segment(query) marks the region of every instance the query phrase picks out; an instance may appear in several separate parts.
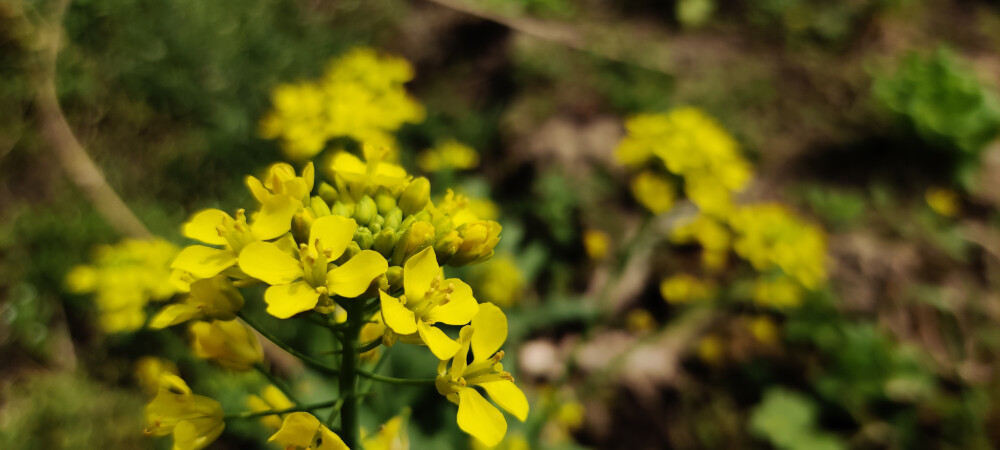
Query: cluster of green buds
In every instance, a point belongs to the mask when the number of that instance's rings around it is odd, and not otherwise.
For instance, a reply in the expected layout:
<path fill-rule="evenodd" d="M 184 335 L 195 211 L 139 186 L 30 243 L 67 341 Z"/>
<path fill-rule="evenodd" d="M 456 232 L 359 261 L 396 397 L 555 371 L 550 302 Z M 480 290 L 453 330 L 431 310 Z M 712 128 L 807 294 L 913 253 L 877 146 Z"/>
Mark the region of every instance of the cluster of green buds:
<path fill-rule="evenodd" d="M 478 219 L 468 208 L 468 199 L 450 192 L 436 206 L 430 199 L 430 182 L 424 177 L 413 178 L 401 167 L 384 161 L 385 152 L 365 147 L 366 162 L 347 152 L 341 152 L 333 156 L 328 167 L 333 185 L 325 182 L 318 185 L 317 192 L 293 218 L 292 234 L 299 245 L 308 244 L 309 233 L 315 220 L 321 217 L 333 215 L 354 219 L 357 225 L 353 240 L 340 258 L 345 261 L 364 250 L 374 250 L 388 260 L 390 267 L 386 277 L 391 289 L 399 289 L 402 276 L 402 266 L 407 259 L 426 248 L 433 248 L 440 265 L 459 266 L 481 262 L 491 257 L 499 240 L 501 226 L 495 221 Z"/>

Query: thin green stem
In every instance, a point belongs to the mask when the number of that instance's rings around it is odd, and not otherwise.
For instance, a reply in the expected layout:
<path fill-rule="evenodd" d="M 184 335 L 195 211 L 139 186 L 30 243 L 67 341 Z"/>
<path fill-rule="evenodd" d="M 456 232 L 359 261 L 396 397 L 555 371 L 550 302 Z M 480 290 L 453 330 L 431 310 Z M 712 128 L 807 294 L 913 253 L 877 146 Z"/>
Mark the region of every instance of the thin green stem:
<path fill-rule="evenodd" d="M 339 385 L 340 395 L 344 400 L 340 409 L 341 437 L 348 448 L 360 448 L 359 411 L 360 401 L 355 397 L 358 383 L 358 355 L 357 350 L 360 330 L 365 320 L 364 304 L 347 303 L 348 320 L 347 321 L 348 327 L 341 336 L 342 342 L 341 361 L 339 379 Z"/>
<path fill-rule="evenodd" d="M 385 376 L 361 370 L 359 370 L 357 375 L 376 381 L 393 384 L 408 385 L 432 385 L 436 382 L 434 378 L 424 379 L 407 379 Z"/>
<path fill-rule="evenodd" d="M 335 375 L 339 373 L 339 369 L 329 366 L 321 361 L 294 348 L 286 343 L 269 331 L 257 324 L 255 320 L 251 319 L 244 311 L 240 311 L 238 315 L 245 323 L 256 330 L 256 331 L 282 349 L 303 361 L 307 365 L 325 374 Z"/>
<path fill-rule="evenodd" d="M 295 412 L 310 411 L 335 406 L 341 399 L 306 405 L 300 405 L 282 410 L 258 411 L 260 412 L 249 411 L 225 415 L 224 420 L 239 419 L 247 419 L 267 416 L 272 415 L 277 415 Z"/>
<path fill-rule="evenodd" d="M 254 365 L 255 369 L 265 377 L 269 382 L 275 386 L 290 400 L 297 405 L 302 404 L 296 397 L 288 385 L 260 363 Z"/>

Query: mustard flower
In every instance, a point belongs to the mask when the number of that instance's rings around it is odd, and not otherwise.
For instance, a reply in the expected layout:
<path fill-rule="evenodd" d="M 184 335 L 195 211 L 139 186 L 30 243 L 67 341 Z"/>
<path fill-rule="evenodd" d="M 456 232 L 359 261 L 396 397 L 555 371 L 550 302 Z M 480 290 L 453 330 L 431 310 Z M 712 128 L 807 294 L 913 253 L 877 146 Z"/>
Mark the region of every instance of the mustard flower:
<path fill-rule="evenodd" d="M 511 307 L 520 300 L 523 293 L 525 282 L 524 274 L 514 258 L 509 254 L 503 253 L 482 263 L 474 268 L 476 291 L 481 299 L 505 308 Z"/>
<path fill-rule="evenodd" d="M 246 403 L 252 412 L 278 411 L 285 410 L 296 406 L 280 389 L 273 385 L 269 385 L 265 387 L 260 396 L 256 395 L 252 395 L 248 396 Z M 266 426 L 274 430 L 281 428 L 283 421 L 278 415 L 268 415 L 261 418 L 261 422 Z"/>
<path fill-rule="evenodd" d="M 471 147 L 454 140 L 448 140 L 431 149 L 426 150 L 417 156 L 417 166 L 422 170 L 426 172 L 437 172 L 443 170 L 469 170 L 478 167 L 480 159 L 478 153 Z"/>
<path fill-rule="evenodd" d="M 208 209 L 195 214 L 182 228 L 183 235 L 210 245 L 223 246 L 216 248 L 200 245 L 189 246 L 182 250 L 170 267 L 188 272 L 196 278 L 210 278 L 235 265 L 242 250 L 251 243 L 276 239 L 290 230 L 292 217 L 302 206 L 300 201 L 287 195 L 272 195 L 265 200 L 252 225 L 248 225 L 245 211 L 241 209 L 237 211 L 235 218 L 220 210 Z"/>
<path fill-rule="evenodd" d="M 460 348 L 450 361 L 443 360 L 439 365 L 436 386 L 439 392 L 458 405 L 457 422 L 460 428 L 488 446 L 494 446 L 501 442 L 507 430 L 507 424 L 502 413 L 482 396 L 476 388 L 481 387 L 496 404 L 523 422 L 526 418 L 530 407 L 523 393 L 514 383 L 511 375 L 504 371 L 501 362 L 505 352 L 499 350 L 507 336 L 507 318 L 497 306 L 484 302 L 469 324 L 460 330 Z M 472 363 L 468 363 L 470 350 L 473 356 Z"/>
<path fill-rule="evenodd" d="M 406 430 L 406 422 L 404 417 L 401 415 L 392 418 L 382 425 L 379 430 L 371 434 L 363 433 L 364 437 L 362 439 L 363 447 L 367 450 L 410 450 L 409 442 Z"/>
<path fill-rule="evenodd" d="M 305 412 L 294 412 L 285 416 L 284 420 L 279 430 L 269 438 L 269 442 L 275 442 L 281 445 L 286 450 L 295 450 L 299 449 L 312 450 L 349 450 L 347 446 L 339 436 L 324 425 L 313 415 Z"/>
<path fill-rule="evenodd" d="M 756 303 L 763 306 L 772 306 L 778 308 L 800 306 L 804 293 L 803 286 L 791 278 L 786 276 L 780 276 L 778 277 L 760 277 L 754 284 L 753 298 Z"/>
<path fill-rule="evenodd" d="M 310 230 L 309 243 L 300 245 L 297 259 L 276 244 L 267 242 L 255 242 L 246 246 L 239 256 L 239 266 L 245 273 L 270 285 L 264 295 L 268 313 L 276 317 L 284 319 L 316 307 L 320 300 L 334 294 L 349 298 L 358 297 L 366 291 L 373 280 L 386 272 L 388 266 L 384 257 L 374 251 L 365 250 L 355 255 L 342 265 L 329 269 L 329 264 L 342 256 L 353 239 L 357 224 L 353 219 L 334 215 L 321 217 L 315 220 Z"/>
<path fill-rule="evenodd" d="M 782 205 L 769 203 L 740 206 L 727 220 L 734 234 L 733 247 L 736 254 L 749 261 L 757 271 L 762 272 L 777 268 L 807 289 L 816 289 L 826 278 L 825 260 L 826 256 L 826 236 L 822 229 L 800 218 Z"/>
<path fill-rule="evenodd" d="M 263 181 L 253 176 L 247 176 L 246 183 L 252 194 L 259 203 L 263 204 L 276 195 L 287 195 L 292 198 L 300 200 L 303 205 L 308 205 L 310 196 L 315 182 L 315 170 L 313 165 L 310 161 L 304 168 L 301 175 L 297 177 L 293 167 L 286 163 L 276 163 L 267 168 Z"/>
<path fill-rule="evenodd" d="M 135 377 L 138 384 L 151 395 L 155 395 L 158 391 L 160 386 L 160 379 L 161 375 L 166 374 L 178 375 L 177 366 L 172 362 L 159 357 L 149 356 L 143 356 L 135 363 Z"/>
<path fill-rule="evenodd" d="M 160 386 L 158 394 L 146 407 L 145 413 L 147 424 L 145 435 L 160 436 L 173 435 L 173 450 L 199 450 L 211 444 L 220 435 L 225 427 L 221 405 L 216 401 L 207 397 L 195 395 L 182 379 L 173 374 L 165 373 L 160 376 Z"/>
<path fill-rule="evenodd" d="M 608 256 L 610 249 L 610 236 L 603 231 L 594 229 L 587 229 L 584 233 L 583 237 L 584 249 L 590 259 L 595 260 L 600 260 L 605 258 Z"/>
<path fill-rule="evenodd" d="M 674 188 L 670 181 L 664 177 L 656 174 L 650 171 L 645 171 L 638 174 L 633 180 L 631 184 L 631 189 L 636 200 L 654 214 L 660 214 L 670 210 L 673 206 L 676 195 Z"/>
<path fill-rule="evenodd" d="M 241 294 L 233 285 L 231 280 L 222 274 L 213 277 L 195 281 L 190 286 L 190 291 L 181 302 L 171 304 L 162 309 L 150 322 L 149 327 L 153 329 L 160 329 L 175 325 L 193 319 L 205 317 L 222 320 L 231 320 L 235 318 L 237 312 L 244 306 L 244 300 Z"/>
<path fill-rule="evenodd" d="M 263 351 L 258 338 L 254 331 L 245 325 L 235 320 L 217 321 L 209 322 L 195 321 L 190 327 L 190 333 L 192 337 L 192 345 L 195 356 L 206 359 L 210 359 L 225 368 L 237 371 L 246 371 L 251 369 L 254 365 L 263 361 Z"/>
<path fill-rule="evenodd" d="M 925 200 L 929 207 L 937 213 L 943 216 L 952 218 L 958 215 L 960 209 L 958 196 L 954 190 L 943 188 L 928 188 L 925 194 Z"/>
<path fill-rule="evenodd" d="M 392 191 L 406 187 L 410 177 L 402 167 L 391 163 L 385 162 L 386 150 L 365 143 L 364 150 L 365 162 L 347 151 L 340 151 L 331 158 L 328 167 L 334 178 L 343 182 L 354 201 L 365 195 L 373 195 L 379 187 L 384 187 Z"/>
<path fill-rule="evenodd" d="M 702 266 L 709 271 L 716 272 L 724 268 L 726 264 L 731 246 L 732 238 L 730 230 L 721 222 L 706 214 L 699 215 L 677 227 L 670 234 L 671 241 L 677 243 L 686 243 L 695 242 L 702 247 Z"/>
<path fill-rule="evenodd" d="M 404 295 L 397 298 L 380 291 L 381 309 L 384 322 L 394 333 L 400 335 L 404 340 L 424 343 L 441 361 L 453 357 L 461 346 L 433 324 L 439 322 L 452 325 L 465 325 L 478 313 L 479 307 L 468 284 L 456 278 L 444 279 L 433 248 L 426 248 L 408 259 L 403 268 Z"/>
<path fill-rule="evenodd" d="M 668 303 L 677 304 L 711 299 L 716 294 L 716 289 L 713 283 L 701 280 L 693 276 L 686 274 L 678 274 L 667 278 L 662 281 L 660 286 L 661 294 Z"/>

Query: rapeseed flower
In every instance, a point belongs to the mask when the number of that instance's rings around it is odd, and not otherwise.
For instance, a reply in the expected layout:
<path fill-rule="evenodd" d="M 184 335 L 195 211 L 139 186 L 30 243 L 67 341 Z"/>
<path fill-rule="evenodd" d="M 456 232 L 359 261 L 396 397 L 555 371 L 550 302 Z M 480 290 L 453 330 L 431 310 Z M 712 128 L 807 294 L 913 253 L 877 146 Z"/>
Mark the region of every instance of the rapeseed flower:
<path fill-rule="evenodd" d="M 444 170 L 469 170 L 478 167 L 480 161 L 479 154 L 471 147 L 455 140 L 448 140 L 430 149 L 428 149 L 419 154 L 416 162 L 418 167 L 425 172 L 432 173 Z"/>
<path fill-rule="evenodd" d="M 584 232 L 583 241 L 585 251 L 590 259 L 595 260 L 600 260 L 606 258 L 610 251 L 610 236 L 602 230 L 589 229 Z"/>
<path fill-rule="evenodd" d="M 269 438 L 268 442 L 275 442 L 281 445 L 286 450 L 349 450 L 347 446 L 339 436 L 324 425 L 314 416 L 306 412 L 294 412 L 285 416 L 284 420 L 279 430 Z"/>
<path fill-rule="evenodd" d="M 960 210 L 959 201 L 957 193 L 953 190 L 945 188 L 928 188 L 925 194 L 925 200 L 929 207 L 940 215 L 951 218 L 956 217 Z"/>
<path fill-rule="evenodd" d="M 153 329 L 159 329 L 185 322 L 192 319 L 209 318 L 221 320 L 231 320 L 235 318 L 237 313 L 244 306 L 244 299 L 228 277 L 221 275 L 195 281 L 190 285 L 188 294 L 184 296 L 181 302 L 171 304 L 162 309 L 150 322 L 149 327 Z"/>
<path fill-rule="evenodd" d="M 676 304 L 687 303 L 697 301 L 709 300 L 716 295 L 716 287 L 712 282 L 699 279 L 693 276 L 686 274 L 678 274 L 667 278 L 662 281 L 660 287 L 662 297 L 669 303 Z"/>
<path fill-rule="evenodd" d="M 194 395 L 186 383 L 178 376 L 164 372 L 160 377 L 160 385 L 158 394 L 146 407 L 146 415 L 147 427 L 144 434 L 155 436 L 173 435 L 173 450 L 199 450 L 211 444 L 224 430 L 223 412 L 220 404 L 215 400 L 199 395 Z"/>
<path fill-rule="evenodd" d="M 362 445 L 367 450 L 409 450 L 410 446 L 406 430 L 406 421 L 404 415 L 408 415 L 408 412 L 403 415 L 396 416 L 392 418 L 380 427 L 376 432 L 369 434 L 363 432 Z"/>
<path fill-rule="evenodd" d="M 765 272 L 777 268 L 807 289 L 816 289 L 826 278 L 825 260 L 826 256 L 826 237 L 822 229 L 801 219 L 782 205 L 769 203 L 741 206 L 727 219 L 734 236 L 733 249 L 741 257 L 749 261 L 758 272 Z"/>
<path fill-rule="evenodd" d="M 525 279 L 523 272 L 515 259 L 510 255 L 505 253 L 496 256 L 475 267 L 474 272 L 474 279 L 478 296 L 483 300 L 488 301 L 503 308 L 509 308 L 519 301 L 524 289 Z"/>
<path fill-rule="evenodd" d="M 673 207 L 676 196 L 675 190 L 670 180 L 651 171 L 643 171 L 636 176 L 632 181 L 630 186 L 634 197 L 641 204 L 654 214 L 661 214 L 668 211 Z"/>
<path fill-rule="evenodd" d="M 246 404 L 252 412 L 281 411 L 294 407 L 295 405 L 280 389 L 273 385 L 267 385 L 263 390 L 260 395 L 251 395 L 247 397 Z M 262 424 L 274 430 L 281 428 L 283 422 L 281 417 L 277 415 L 267 415 L 260 418 Z"/>
<path fill-rule="evenodd" d="M 195 356 L 211 360 L 225 368 L 237 371 L 248 371 L 256 364 L 263 362 L 263 351 L 257 336 L 252 329 L 235 320 L 225 321 L 216 320 L 211 322 L 197 321 L 190 326 L 190 332 L 192 339 L 192 346 Z"/>

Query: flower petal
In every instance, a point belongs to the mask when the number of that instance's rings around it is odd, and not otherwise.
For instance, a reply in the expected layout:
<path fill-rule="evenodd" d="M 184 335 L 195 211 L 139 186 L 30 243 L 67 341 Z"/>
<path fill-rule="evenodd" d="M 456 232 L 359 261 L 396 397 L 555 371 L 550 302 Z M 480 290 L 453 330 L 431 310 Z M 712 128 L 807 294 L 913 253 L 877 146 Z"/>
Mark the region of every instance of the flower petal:
<path fill-rule="evenodd" d="M 267 312 L 273 316 L 278 318 L 285 319 L 289 318 L 299 313 L 313 309 L 318 302 L 319 294 L 314 288 L 304 281 L 299 281 L 294 283 L 283 285 L 271 286 L 265 293 L 264 298 L 267 305 Z"/>
<path fill-rule="evenodd" d="M 254 242 L 244 247 L 239 256 L 239 266 L 246 274 L 272 285 L 288 284 L 304 275 L 299 261 L 283 251 L 276 244 L 265 242 Z"/>
<path fill-rule="evenodd" d="M 428 247 L 408 259 L 404 266 L 404 289 L 407 296 L 415 300 L 423 297 L 430 287 L 432 280 L 443 273 L 437 262 L 435 253 L 432 247 Z"/>
<path fill-rule="evenodd" d="M 261 210 L 257 214 L 254 222 L 251 226 L 251 232 L 255 238 L 262 240 L 268 240 L 276 238 L 289 231 L 291 227 L 292 218 L 297 211 L 302 208 L 302 204 L 300 200 L 291 197 L 287 195 L 274 195 L 262 202 Z"/>
<path fill-rule="evenodd" d="M 267 190 L 259 179 L 253 176 L 246 176 L 245 183 L 255 198 L 259 203 L 263 203 L 272 195 L 270 191 Z"/>
<path fill-rule="evenodd" d="M 361 295 L 366 291 L 373 280 L 387 271 L 388 265 L 384 257 L 377 252 L 370 250 L 364 250 L 353 257 L 342 265 L 329 271 L 327 275 L 327 290 L 343 297 L 353 298 Z"/>
<path fill-rule="evenodd" d="M 303 448 L 307 448 L 311 446 L 314 435 L 319 428 L 321 424 L 319 420 L 311 414 L 304 412 L 293 412 L 286 416 L 280 429 L 267 440 L 270 442 L 275 441 L 284 446 L 291 446 Z"/>
<path fill-rule="evenodd" d="M 508 330 L 507 318 L 500 309 L 491 303 L 484 303 L 479 305 L 479 311 L 471 321 L 471 325 L 475 331 L 472 337 L 472 349 L 476 362 L 489 358 L 500 349 L 506 339 Z"/>
<path fill-rule="evenodd" d="M 440 360 L 446 360 L 452 358 L 457 353 L 460 348 L 459 344 L 450 338 L 441 330 L 422 321 L 416 323 L 419 335 L 421 339 L 430 349 L 435 356 Z"/>
<path fill-rule="evenodd" d="M 161 329 L 181 323 L 191 319 L 198 315 L 201 311 L 195 306 L 185 303 L 175 303 L 167 306 L 160 311 L 151 321 L 149 325 L 150 329 Z"/>
<path fill-rule="evenodd" d="M 216 209 L 206 209 L 195 214 L 186 222 L 182 225 L 182 232 L 184 236 L 212 245 L 225 245 L 227 242 L 225 238 L 219 235 L 217 227 L 222 225 L 224 219 L 229 216 L 223 211 Z"/>
<path fill-rule="evenodd" d="M 479 306 L 472 294 L 472 290 L 470 286 L 464 282 L 458 279 L 449 279 L 444 282 L 446 286 L 450 284 L 454 286 L 454 290 L 450 295 L 450 300 L 447 304 L 433 308 L 429 311 L 425 317 L 432 322 L 440 322 L 452 325 L 466 325 L 476 315 L 479 310 Z"/>
<path fill-rule="evenodd" d="M 318 238 L 323 249 L 329 249 L 331 253 L 330 258 L 332 260 L 339 258 L 344 252 L 351 241 L 357 228 L 356 220 L 336 215 L 330 215 L 321 217 L 315 220 L 311 228 L 308 245 L 313 246 Z"/>
<path fill-rule="evenodd" d="M 235 264 L 237 260 L 235 253 L 229 250 L 224 250 L 196 245 L 184 248 L 177 256 L 171 264 L 171 269 L 176 269 L 183 270 L 190 273 L 197 278 L 209 278 L 218 274 L 227 268 Z"/>
<path fill-rule="evenodd" d="M 459 390 L 459 404 L 457 416 L 457 423 L 462 430 L 473 436 L 487 446 L 491 447 L 500 443 L 506 433 L 507 425 L 502 413 L 498 410 L 473 388 L 464 388 Z"/>
<path fill-rule="evenodd" d="M 380 295 L 381 311 L 384 322 L 388 326 L 396 333 L 404 335 L 411 334 L 417 332 L 416 321 L 414 313 L 405 307 L 398 299 L 380 291 Z"/>
<path fill-rule="evenodd" d="M 335 433 L 325 426 L 321 426 L 321 437 L 322 441 L 316 450 L 350 450 L 344 441 Z"/>
<path fill-rule="evenodd" d="M 503 380 L 478 384 L 484 388 L 494 402 L 502 408 L 519 419 L 521 422 L 525 421 L 529 410 L 529 404 L 523 392 L 511 380 Z"/>

